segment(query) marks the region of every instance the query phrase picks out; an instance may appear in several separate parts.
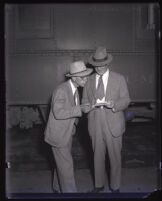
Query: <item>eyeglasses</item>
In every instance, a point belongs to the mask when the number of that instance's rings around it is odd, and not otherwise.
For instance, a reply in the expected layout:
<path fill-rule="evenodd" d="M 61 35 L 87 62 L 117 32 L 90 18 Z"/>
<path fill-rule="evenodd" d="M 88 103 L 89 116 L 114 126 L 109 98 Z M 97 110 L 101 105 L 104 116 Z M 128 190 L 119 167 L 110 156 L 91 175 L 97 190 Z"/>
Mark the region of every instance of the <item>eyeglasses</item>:
<path fill-rule="evenodd" d="M 104 68 L 108 66 L 106 65 L 102 66 L 95 66 L 95 68 Z"/>
<path fill-rule="evenodd" d="M 88 76 L 83 76 L 85 77 L 78 77 L 81 79 L 83 80 L 88 78 L 86 77 Z"/>

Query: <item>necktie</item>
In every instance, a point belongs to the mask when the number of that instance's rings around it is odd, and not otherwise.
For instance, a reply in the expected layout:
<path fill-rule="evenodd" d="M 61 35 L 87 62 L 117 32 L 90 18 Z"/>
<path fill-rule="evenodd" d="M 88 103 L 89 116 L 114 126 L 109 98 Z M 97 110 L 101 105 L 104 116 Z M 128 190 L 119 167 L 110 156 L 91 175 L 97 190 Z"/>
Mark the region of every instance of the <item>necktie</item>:
<path fill-rule="evenodd" d="M 74 100 L 76 105 L 79 105 L 79 97 L 78 90 L 76 88 L 74 95 Z"/>
<path fill-rule="evenodd" d="M 102 75 L 100 75 L 97 88 L 97 98 L 99 98 L 101 100 L 104 96 L 105 95 L 104 92 L 104 83 L 103 85 Z"/>

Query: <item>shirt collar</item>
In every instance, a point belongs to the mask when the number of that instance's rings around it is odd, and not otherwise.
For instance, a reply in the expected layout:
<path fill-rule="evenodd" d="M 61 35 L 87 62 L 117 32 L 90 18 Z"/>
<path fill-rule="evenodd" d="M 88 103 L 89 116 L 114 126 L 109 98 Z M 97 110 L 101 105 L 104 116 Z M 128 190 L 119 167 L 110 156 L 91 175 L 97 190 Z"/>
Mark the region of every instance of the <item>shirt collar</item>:
<path fill-rule="evenodd" d="M 107 71 L 103 74 L 103 78 L 104 77 L 109 75 L 109 69 L 107 69 Z M 99 78 L 100 76 L 100 75 L 96 73 L 96 77 Z"/>

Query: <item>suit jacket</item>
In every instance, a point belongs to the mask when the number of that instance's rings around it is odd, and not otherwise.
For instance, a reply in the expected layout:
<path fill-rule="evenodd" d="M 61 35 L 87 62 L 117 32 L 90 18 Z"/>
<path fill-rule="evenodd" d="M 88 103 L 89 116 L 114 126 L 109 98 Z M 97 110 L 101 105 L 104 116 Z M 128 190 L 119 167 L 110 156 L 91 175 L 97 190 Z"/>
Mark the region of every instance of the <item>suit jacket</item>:
<path fill-rule="evenodd" d="M 115 104 L 114 106 L 115 112 L 112 111 L 112 109 L 104 108 L 106 115 L 107 123 L 110 129 L 113 136 L 116 137 L 122 135 L 125 130 L 125 119 L 123 111 L 127 108 L 130 102 L 130 99 L 128 90 L 126 82 L 124 76 L 114 72 L 110 71 L 109 70 L 109 75 L 106 92 L 105 101 L 112 100 L 113 100 Z M 83 94 L 82 103 L 88 103 L 92 104 L 92 105 L 96 103 L 96 74 L 92 74 L 89 78 L 83 90 Z M 88 114 L 88 126 L 90 135 L 92 136 L 94 131 L 95 117 L 95 113 L 99 110 L 97 109 L 92 109 Z"/>
<path fill-rule="evenodd" d="M 70 137 L 74 134 L 74 123 L 76 119 L 76 118 L 81 116 L 81 110 L 79 105 L 76 106 L 74 100 L 74 96 L 73 96 L 71 87 L 69 81 L 67 81 L 57 87 L 55 91 L 53 93 L 52 98 L 51 107 L 47 124 L 45 131 L 45 141 L 51 145 L 54 146 L 58 147 L 62 147 L 66 146 L 69 141 Z"/>

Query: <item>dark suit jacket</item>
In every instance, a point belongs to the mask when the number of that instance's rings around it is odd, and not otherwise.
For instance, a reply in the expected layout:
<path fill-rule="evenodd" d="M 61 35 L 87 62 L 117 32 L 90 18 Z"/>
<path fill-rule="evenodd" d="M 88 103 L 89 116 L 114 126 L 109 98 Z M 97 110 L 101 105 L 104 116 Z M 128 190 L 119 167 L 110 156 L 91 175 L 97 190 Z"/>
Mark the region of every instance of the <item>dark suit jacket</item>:
<path fill-rule="evenodd" d="M 76 119 L 76 118 L 81 116 L 81 111 L 80 106 L 76 106 L 74 102 L 74 96 L 73 96 L 71 87 L 69 81 L 68 81 L 66 82 L 65 82 L 59 86 L 57 88 L 53 93 L 52 99 L 50 112 L 45 133 L 45 141 L 51 145 L 54 146 L 58 147 L 62 147 L 66 146 L 69 141 L 70 137 L 73 135 L 74 123 Z"/>
<path fill-rule="evenodd" d="M 105 101 L 112 100 L 113 100 L 115 104 L 114 106 L 115 112 L 112 111 L 112 109 L 104 109 L 106 113 L 107 121 L 108 124 L 112 134 L 115 137 L 122 135 L 125 130 L 125 120 L 123 110 L 125 110 L 130 102 L 130 99 L 128 90 L 126 82 L 124 76 L 121 75 L 117 73 L 110 71 L 109 72 L 109 77 L 107 86 L 106 93 Z M 96 74 L 92 74 L 89 78 L 84 88 L 83 93 L 82 104 L 86 103 L 95 104 L 96 100 Z M 97 108 L 88 113 L 88 126 L 90 135 L 92 136 L 94 131 L 95 117 L 95 112 L 97 112 Z"/>

